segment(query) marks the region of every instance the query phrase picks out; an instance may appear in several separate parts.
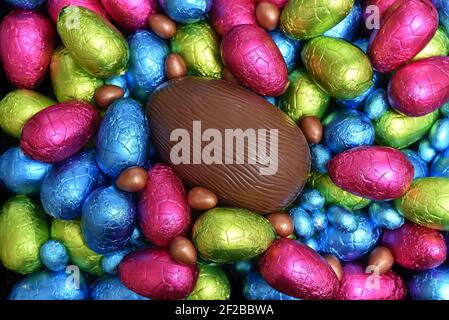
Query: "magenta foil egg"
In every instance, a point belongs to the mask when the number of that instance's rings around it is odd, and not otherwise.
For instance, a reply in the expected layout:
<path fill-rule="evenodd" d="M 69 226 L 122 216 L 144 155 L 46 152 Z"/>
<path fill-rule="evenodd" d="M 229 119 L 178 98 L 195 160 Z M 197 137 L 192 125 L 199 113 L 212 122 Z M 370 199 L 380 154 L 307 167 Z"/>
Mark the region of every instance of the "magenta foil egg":
<path fill-rule="evenodd" d="M 68 158 L 78 152 L 96 132 L 99 121 L 99 113 L 93 106 L 86 102 L 76 101 L 68 101 L 51 106 L 39 112 L 27 121 L 23 129 L 20 144 L 22 151 L 30 157 L 36 160 L 49 163 L 55 163 Z"/>
<path fill-rule="evenodd" d="M 404 300 L 406 293 L 406 288 L 402 279 L 391 270 L 383 274 L 379 275 L 372 272 L 373 271 L 366 273 L 364 268 L 360 265 L 355 263 L 349 263 L 344 266 L 344 274 L 341 280 L 337 297 L 338 300 Z"/>
<path fill-rule="evenodd" d="M 369 54 L 374 67 L 377 71 L 385 73 L 395 70 L 410 60 L 424 48 L 430 41 L 434 35 L 438 27 L 438 13 L 434 6 L 430 0 L 397 0 L 387 11 L 381 19 L 380 28 L 373 31 L 370 42 Z"/>
<path fill-rule="evenodd" d="M 286 64 L 280 51 L 270 36 L 262 29 L 255 25 L 242 25 L 234 28 L 226 35 L 221 44 L 221 52 L 225 65 L 234 76 L 253 91 L 264 96 L 279 96 L 284 92 L 288 82 L 288 73 Z"/>
<path fill-rule="evenodd" d="M 216 32 L 223 38 L 233 27 L 244 24 L 257 25 L 255 14 L 255 9 L 256 5 L 255 0 L 214 0 L 212 3 L 211 9 L 209 13 L 209 18 L 212 25 Z"/>
<path fill-rule="evenodd" d="M 393 148 L 378 146 L 368 146 L 351 149 L 343 152 L 334 157 L 328 164 L 329 175 L 333 182 L 342 189 L 365 198 L 376 200 L 389 200 L 401 197 L 409 188 L 412 182 L 414 174 L 413 166 L 402 152 Z"/>
<path fill-rule="evenodd" d="M 417 117 L 425 115 L 432 112 L 442 106 L 449 98 L 449 57 L 433 57 L 425 59 L 419 60 L 403 67 L 396 72 L 392 77 L 388 86 L 388 99 L 392 107 L 399 112 L 412 117 Z"/>
<path fill-rule="evenodd" d="M 191 217 L 190 208 L 187 202 L 184 186 L 181 181 L 170 167 L 161 164 L 157 164 L 148 171 L 148 179 L 145 187 L 142 191 L 139 198 L 139 206 L 138 210 L 140 226 L 146 238 L 155 244 L 163 247 L 168 245 L 172 239 L 180 235 L 185 235 L 190 223 Z"/>
<path fill-rule="evenodd" d="M 395 263 L 405 268 L 415 270 L 425 270 L 435 268 L 442 264 L 445 260 L 447 255 L 447 247 L 443 236 L 439 231 L 430 229 L 411 223 L 405 223 L 401 228 L 394 230 L 385 230 L 382 240 L 384 245 L 390 249 L 395 259 Z"/>
<path fill-rule="evenodd" d="M 31 89 L 36 87 L 42 80 L 45 76 L 50 62 L 54 47 L 55 35 L 54 27 L 48 19 L 40 13 L 29 10 L 14 10 L 4 18 L 0 26 L 0 57 L 7 77 L 14 86 Z"/>
<path fill-rule="evenodd" d="M 108 14 L 103 7 L 100 0 L 47 0 L 47 6 L 48 12 L 53 22 L 56 23 L 60 12 L 65 6 L 78 6 L 86 8 L 94 12 L 102 17 L 107 20 L 109 20 Z"/>
<path fill-rule="evenodd" d="M 156 0 L 101 0 L 101 2 L 108 13 L 117 24 L 117 25 L 126 30 L 132 32 L 141 29 L 147 29 L 148 20 L 149 16 L 157 12 L 158 5 Z"/>
<path fill-rule="evenodd" d="M 167 249 L 156 248 L 145 249 L 133 252 L 126 256 L 121 262 L 118 267 L 118 272 L 121 282 L 129 289 L 147 298 L 159 300 L 172 300 L 183 299 L 191 293 L 196 283 L 198 272 L 197 265 L 191 266 L 175 262 L 170 256 Z"/>
<path fill-rule="evenodd" d="M 338 279 L 335 273 L 329 264 L 316 252 L 304 244 L 288 238 L 281 238 L 273 243 L 260 259 L 260 271 L 264 279 L 274 288 L 282 292 L 294 297 L 307 300 L 316 299 L 330 299 L 334 298 L 338 290 Z"/>
<path fill-rule="evenodd" d="M 364 22 L 367 18 L 371 18 L 373 19 L 378 17 L 373 16 L 378 13 L 381 18 L 385 12 L 390 8 L 390 6 L 394 4 L 397 0 L 365 0 L 363 3 L 363 8 L 362 13 Z"/>
<path fill-rule="evenodd" d="M 260 3 L 265 2 L 270 3 L 275 5 L 280 9 L 284 8 L 288 1 L 289 0 L 256 0 L 257 3 Z"/>

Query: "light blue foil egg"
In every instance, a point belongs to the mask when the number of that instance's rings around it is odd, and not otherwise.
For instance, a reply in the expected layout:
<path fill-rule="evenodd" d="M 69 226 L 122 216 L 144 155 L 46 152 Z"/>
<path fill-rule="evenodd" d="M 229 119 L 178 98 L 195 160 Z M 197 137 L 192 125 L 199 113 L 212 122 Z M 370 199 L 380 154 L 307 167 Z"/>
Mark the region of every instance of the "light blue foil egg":
<path fill-rule="evenodd" d="M 301 49 L 301 41 L 297 40 L 288 37 L 279 29 L 274 30 L 269 33 L 282 55 L 287 66 L 289 73 L 294 70 L 297 65 L 298 57 L 298 53 Z"/>
<path fill-rule="evenodd" d="M 430 166 L 430 176 L 432 176 L 449 177 L 449 149 L 446 149 L 446 150 L 440 153 L 435 157 Z"/>
<path fill-rule="evenodd" d="M 69 256 L 67 251 L 65 247 L 61 242 L 54 240 L 47 240 L 40 248 L 40 260 L 49 270 L 54 271 L 61 271 L 65 269 L 68 264 L 69 260 Z"/>
<path fill-rule="evenodd" d="M 368 212 L 371 219 L 378 226 L 386 229 L 393 230 L 400 228 L 404 223 L 404 219 L 402 215 L 397 211 L 391 203 L 387 202 L 373 202 L 369 207 Z"/>
<path fill-rule="evenodd" d="M 0 157 L 0 179 L 11 192 L 18 194 L 26 195 L 30 194 L 39 193 L 43 181 L 47 173 L 51 170 L 52 166 L 51 164 L 46 163 L 34 160 L 26 156 L 19 147 L 12 147 L 3 153 Z"/>
<path fill-rule="evenodd" d="M 243 286 L 243 293 L 244 297 L 248 300 L 299 300 L 278 291 L 270 286 L 263 278 L 258 272 L 252 272 L 247 275 L 244 281 Z"/>
<path fill-rule="evenodd" d="M 328 219 L 327 217 L 325 208 L 320 208 L 322 209 L 314 210 L 311 213 L 311 217 L 315 230 L 320 231 L 326 228 L 328 224 Z"/>
<path fill-rule="evenodd" d="M 434 269 L 424 271 L 419 273 L 412 276 L 408 283 L 408 288 L 410 296 L 413 300 L 449 300 L 449 267 L 445 266 L 441 266 L 441 267 Z"/>
<path fill-rule="evenodd" d="M 414 169 L 414 179 L 425 177 L 429 175 L 428 165 L 427 164 L 421 157 L 417 152 L 409 149 L 405 149 L 401 150 L 407 157 L 411 164 L 413 165 Z"/>
<path fill-rule="evenodd" d="M 141 102 L 145 103 L 148 97 L 158 85 L 165 81 L 165 58 L 170 52 L 166 42 L 150 31 L 138 31 L 127 38 L 130 51 L 130 56 L 128 64 L 128 70 L 125 75 L 129 87 L 134 96 Z"/>
<path fill-rule="evenodd" d="M 299 201 L 300 206 L 307 211 L 318 210 L 324 207 L 325 200 L 321 193 L 316 189 L 305 189 L 300 196 Z"/>
<path fill-rule="evenodd" d="M 139 295 L 126 287 L 123 284 L 117 276 L 108 275 L 98 279 L 93 284 L 91 288 L 91 299 L 94 300 L 149 300 L 149 299 Z"/>
<path fill-rule="evenodd" d="M 433 147 L 428 139 L 422 139 L 419 144 L 418 147 L 418 153 L 423 160 L 427 162 L 428 162 L 432 161 L 435 157 L 437 153 L 437 152 Z"/>
<path fill-rule="evenodd" d="M 130 96 L 130 92 L 125 75 L 119 75 L 121 76 L 110 77 L 112 78 L 105 79 L 105 84 L 110 85 L 114 85 L 119 87 L 123 89 L 124 91 L 125 92 L 123 97 L 126 98 Z"/>
<path fill-rule="evenodd" d="M 445 118 L 444 119 L 440 119 L 435 122 L 429 132 L 428 137 L 430 143 L 435 150 L 440 151 L 447 149 L 449 146 L 449 119 Z"/>
<path fill-rule="evenodd" d="M 304 244 L 305 244 L 309 247 L 315 251 L 319 251 L 319 245 L 318 241 L 314 238 L 311 238 L 304 240 Z"/>
<path fill-rule="evenodd" d="M 75 265 L 72 269 L 64 271 L 54 272 L 46 269 L 30 274 L 15 284 L 10 293 L 8 299 L 11 300 L 84 300 L 89 298 L 89 285 L 82 271 L 80 271 Z"/>
<path fill-rule="evenodd" d="M 206 18 L 206 16 L 210 9 L 212 4 L 212 0 L 159 0 L 159 5 L 165 12 L 170 17 L 177 22 L 182 23 L 192 23 Z"/>
<path fill-rule="evenodd" d="M 358 226 L 358 217 L 351 211 L 345 208 L 338 205 L 332 205 L 328 207 L 326 212 L 329 223 L 336 227 L 344 232 L 353 232 L 357 230 Z"/>
<path fill-rule="evenodd" d="M 387 95 L 384 89 L 380 88 L 373 91 L 367 98 L 364 104 L 363 111 L 367 117 L 372 120 L 376 120 L 380 118 L 389 108 L 389 104 Z"/>
<path fill-rule="evenodd" d="M 95 153 L 92 149 L 78 154 L 56 165 L 46 177 L 42 184 L 40 195 L 42 205 L 46 213 L 55 218 L 66 220 L 72 220 L 80 217 L 82 205 L 87 196 L 104 181 L 103 175 L 95 159 Z"/>
<path fill-rule="evenodd" d="M 113 186 L 108 187 L 101 187 L 95 190 L 88 196 L 83 205 L 81 220 L 81 226 L 82 232 L 88 246 L 97 253 L 102 254 L 112 253 L 122 249 L 127 245 L 135 226 L 136 220 L 136 206 L 132 197 L 130 194 L 118 190 Z"/>
<path fill-rule="evenodd" d="M 101 260 L 101 265 L 104 271 L 109 274 L 117 274 L 117 268 L 118 266 L 125 256 L 131 252 L 131 249 L 125 248 L 125 249 L 106 255 L 103 256 Z"/>
<path fill-rule="evenodd" d="M 326 36 L 345 39 L 345 40 L 350 42 L 353 38 L 357 31 L 360 24 L 362 20 L 362 8 L 360 3 L 356 0 L 351 10 L 347 16 L 335 26 L 325 32 L 323 35 Z"/>
<path fill-rule="evenodd" d="M 358 216 L 358 226 L 357 230 L 351 233 L 345 232 L 334 226 L 330 226 L 324 230 L 320 232 L 318 240 L 319 241 L 320 249 L 325 253 L 333 254 L 343 261 L 353 261 L 359 259 L 367 253 L 374 247 L 380 236 L 380 229 L 375 224 L 375 223 L 365 216 Z"/>
<path fill-rule="evenodd" d="M 132 233 L 128 244 L 135 248 L 141 248 L 147 245 L 147 241 L 145 237 L 139 227 L 139 226 L 136 225 Z"/>
<path fill-rule="evenodd" d="M 142 166 L 146 163 L 149 133 L 148 124 L 144 111 L 140 104 L 134 100 L 129 98 L 123 98 L 116 101 L 109 106 L 100 126 L 96 141 L 96 158 L 99 166 L 103 172 L 112 177 L 116 177 L 125 169 L 132 166 Z"/>
<path fill-rule="evenodd" d="M 327 173 L 327 165 L 330 160 L 331 160 L 332 156 L 332 154 L 330 150 L 327 146 L 320 144 L 315 144 L 317 145 L 312 145 L 310 146 L 311 156 L 311 166 L 313 170 L 318 172 L 321 173 Z"/>
<path fill-rule="evenodd" d="M 338 153 L 356 147 L 361 146 L 372 145 L 375 137 L 374 128 L 370 120 L 357 110 L 347 109 L 333 112 L 325 118 L 323 122 L 324 128 L 324 140 L 326 144 L 333 153 Z"/>
<path fill-rule="evenodd" d="M 289 210 L 289 212 L 292 218 L 294 226 L 294 231 L 297 236 L 306 239 L 312 237 L 315 231 L 314 228 L 312 220 L 310 216 L 303 208 L 299 207 L 295 207 Z"/>
<path fill-rule="evenodd" d="M 234 263 L 232 267 L 238 274 L 242 275 L 246 275 L 250 272 L 254 270 L 256 267 L 254 262 L 250 260 L 242 260 Z"/>
<path fill-rule="evenodd" d="M 46 1 L 44 0 L 5 0 L 6 4 L 8 4 L 13 7 L 23 9 L 34 9 L 40 6 L 41 5 Z"/>

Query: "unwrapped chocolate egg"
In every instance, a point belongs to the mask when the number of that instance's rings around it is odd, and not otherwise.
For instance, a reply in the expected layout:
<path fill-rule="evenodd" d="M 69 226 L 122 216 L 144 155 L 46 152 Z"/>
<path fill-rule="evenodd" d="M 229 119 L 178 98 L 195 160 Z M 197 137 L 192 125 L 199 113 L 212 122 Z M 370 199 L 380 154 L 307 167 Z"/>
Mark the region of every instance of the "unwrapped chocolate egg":
<path fill-rule="evenodd" d="M 130 31 L 135 31 L 146 27 L 149 16 L 157 12 L 157 0 L 101 0 L 101 3 L 112 18 L 117 24 L 119 26 L 125 30 Z"/>
<path fill-rule="evenodd" d="M 77 6 L 86 8 L 90 10 L 103 18 L 103 19 L 108 20 L 109 16 L 101 4 L 100 0 L 47 0 L 47 5 L 48 13 L 55 24 L 57 23 L 59 15 L 62 9 L 67 6 Z"/>
<path fill-rule="evenodd" d="M 222 37 L 223 37 L 233 28 L 239 25 L 249 24 L 252 25 L 257 25 L 255 14 L 255 10 L 256 4 L 254 0 L 213 0 L 210 12 L 210 21 L 216 32 Z"/>
<path fill-rule="evenodd" d="M 192 292 L 185 300 L 229 300 L 231 292 L 231 287 L 228 278 L 226 274 L 220 266 L 208 265 L 201 263 L 199 266 L 199 274 L 198 279 L 194 288 Z"/>

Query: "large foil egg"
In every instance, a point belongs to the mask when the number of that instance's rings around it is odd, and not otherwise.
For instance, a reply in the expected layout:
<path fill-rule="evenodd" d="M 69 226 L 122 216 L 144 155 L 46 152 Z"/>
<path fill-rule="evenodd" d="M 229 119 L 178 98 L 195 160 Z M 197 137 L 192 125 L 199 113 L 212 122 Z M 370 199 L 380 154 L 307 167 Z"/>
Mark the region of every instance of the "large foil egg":
<path fill-rule="evenodd" d="M 100 0 L 47 0 L 47 5 L 48 13 L 54 23 L 56 24 L 58 20 L 59 15 L 62 9 L 67 6 L 78 6 L 86 8 L 95 13 L 104 19 L 108 21 L 109 17 L 106 11 L 101 4 Z"/>

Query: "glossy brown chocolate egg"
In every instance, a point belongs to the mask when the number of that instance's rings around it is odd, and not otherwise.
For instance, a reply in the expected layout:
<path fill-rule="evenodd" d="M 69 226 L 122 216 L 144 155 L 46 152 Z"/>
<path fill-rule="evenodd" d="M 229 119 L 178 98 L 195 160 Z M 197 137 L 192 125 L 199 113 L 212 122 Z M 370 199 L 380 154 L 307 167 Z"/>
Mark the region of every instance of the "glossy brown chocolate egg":
<path fill-rule="evenodd" d="M 286 237 L 292 234 L 294 230 L 294 227 L 292 219 L 290 215 L 284 212 L 275 212 L 277 213 L 272 213 L 267 216 L 267 218 L 273 226 L 277 235 L 281 237 Z"/>
<path fill-rule="evenodd" d="M 136 192 L 141 190 L 145 187 L 148 177 L 148 175 L 144 168 L 138 167 L 132 167 L 123 171 L 118 178 L 116 184 L 118 188 L 124 191 L 129 192 Z"/>
<path fill-rule="evenodd" d="M 178 236 L 171 241 L 169 245 L 169 253 L 171 258 L 177 262 L 189 265 L 195 265 L 197 261 L 197 252 L 195 247 L 193 243 L 186 237 Z"/>
<path fill-rule="evenodd" d="M 120 87 L 113 85 L 103 85 L 96 90 L 94 95 L 94 99 L 96 104 L 99 108 L 106 108 L 116 100 L 123 97 L 125 93 L 123 89 Z"/>
<path fill-rule="evenodd" d="M 281 210 L 291 203 L 298 195 L 306 182 L 310 168 L 310 152 L 304 136 L 298 126 L 280 110 L 252 92 L 230 82 L 216 79 L 193 77 L 185 77 L 169 81 L 161 86 L 150 96 L 147 106 L 147 113 L 150 124 L 152 138 L 158 154 L 164 162 L 170 164 L 182 180 L 192 186 L 203 186 L 216 194 L 222 205 L 244 208 L 261 213 L 267 213 Z"/>
<path fill-rule="evenodd" d="M 394 257 L 392 253 L 387 247 L 379 246 L 372 250 L 372 251 L 369 256 L 368 261 L 368 265 L 370 265 L 374 266 L 378 268 L 377 270 L 379 274 L 383 274 L 389 271 L 393 265 L 394 263 Z"/>
<path fill-rule="evenodd" d="M 208 210 L 214 208 L 217 204 L 218 200 L 216 195 L 208 189 L 201 187 L 194 187 L 188 192 L 187 197 L 188 204 L 194 209 L 199 210 Z"/>
<path fill-rule="evenodd" d="M 167 16 L 162 14 L 154 14 L 149 17 L 148 23 L 149 21 L 149 26 L 152 31 L 159 36 L 164 39 L 168 39 L 174 36 L 176 32 L 176 23 L 171 19 Z"/>
<path fill-rule="evenodd" d="M 165 61 L 165 69 L 166 77 L 169 79 L 173 79 L 182 77 L 186 76 L 187 72 L 187 68 L 185 63 L 182 57 L 179 55 L 175 53 L 170 53 L 167 57 Z"/>
<path fill-rule="evenodd" d="M 280 16 L 280 12 L 279 8 L 275 5 L 271 3 L 267 2 L 262 2 L 257 5 L 255 13 L 256 13 L 256 18 L 259 25 L 264 29 L 268 31 L 274 30 L 277 26 L 279 22 Z"/>
<path fill-rule="evenodd" d="M 321 123 L 320 119 L 314 116 L 304 116 L 299 120 L 298 125 L 302 131 L 306 139 L 309 143 L 316 144 L 320 143 L 322 139 L 323 135 L 323 127 Z"/>
<path fill-rule="evenodd" d="M 342 265 L 339 259 L 333 255 L 325 255 L 324 257 L 329 264 L 332 268 L 337 276 L 338 280 L 341 280 L 343 276 L 344 273 Z"/>

